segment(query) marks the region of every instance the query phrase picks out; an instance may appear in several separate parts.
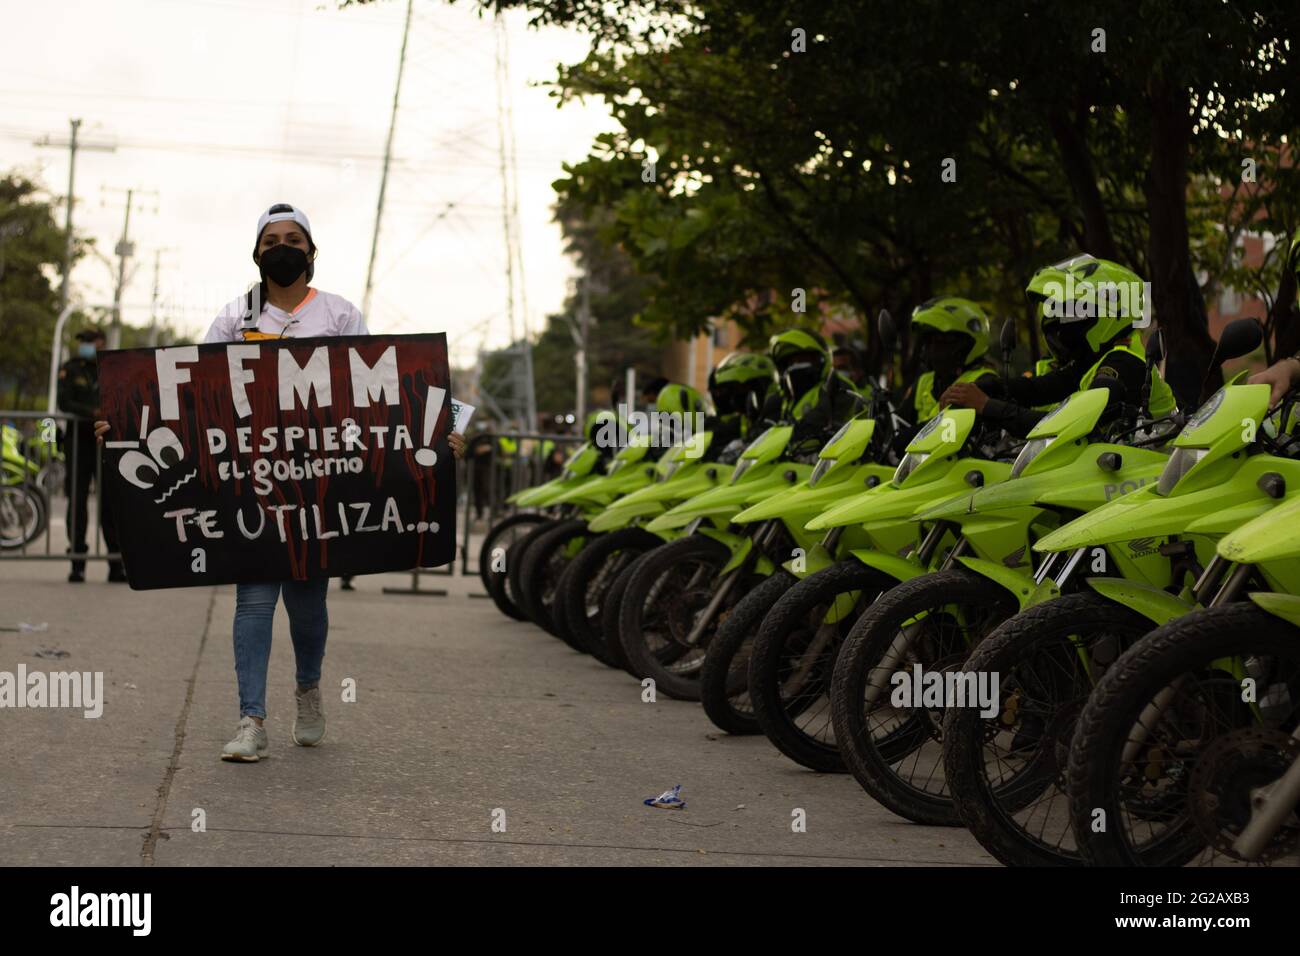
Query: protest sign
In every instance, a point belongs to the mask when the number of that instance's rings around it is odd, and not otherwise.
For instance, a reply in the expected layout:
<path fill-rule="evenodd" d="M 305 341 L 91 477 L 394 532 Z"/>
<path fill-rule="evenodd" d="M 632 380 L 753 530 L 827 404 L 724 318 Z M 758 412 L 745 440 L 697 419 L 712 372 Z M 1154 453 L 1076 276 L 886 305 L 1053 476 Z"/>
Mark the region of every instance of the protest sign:
<path fill-rule="evenodd" d="M 445 439 L 452 427 L 445 334 L 441 333 L 278 340 L 101 352 L 100 361 L 101 406 L 111 428 L 104 446 L 104 483 L 118 510 L 120 545 L 131 587 L 141 589 L 237 582 L 277 581 L 433 567 L 451 562 L 455 548 L 455 466 Z"/>

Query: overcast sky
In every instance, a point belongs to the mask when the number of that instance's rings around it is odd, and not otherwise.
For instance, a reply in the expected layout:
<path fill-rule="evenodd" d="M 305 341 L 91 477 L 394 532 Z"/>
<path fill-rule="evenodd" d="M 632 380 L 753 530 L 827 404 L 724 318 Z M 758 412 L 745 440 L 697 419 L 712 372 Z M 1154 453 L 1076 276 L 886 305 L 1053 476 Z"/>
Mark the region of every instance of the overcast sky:
<path fill-rule="evenodd" d="M 161 292 L 186 332 L 201 337 L 218 309 L 258 277 L 250 256 L 257 216 L 271 203 L 285 200 L 307 211 L 320 252 L 313 285 L 362 302 L 406 1 L 390 0 L 343 11 L 324 0 L 0 0 L 6 36 L 0 61 L 0 170 L 23 169 L 60 197 L 67 189 L 68 149 L 33 145 L 44 135 L 66 142 L 69 117 L 80 117 L 82 142 L 117 144 L 116 152 L 80 151 L 77 160 L 75 228 L 111 256 L 121 230 L 127 187 L 140 189 L 131 219 L 137 269 L 125 295 L 127 322 L 149 321 L 155 249 L 162 249 Z M 504 345 L 508 332 L 492 20 L 477 17 L 475 4 L 416 0 L 368 322 L 373 332 L 447 331 L 455 362 L 470 363 L 480 345 Z M 510 81 L 518 162 L 518 202 L 528 319 L 533 332 L 560 306 L 573 271 L 550 213 L 562 161 L 583 158 L 594 135 L 614 125 L 602 103 L 572 104 L 559 111 L 538 82 L 553 78 L 555 63 L 581 60 L 587 41 L 578 32 L 526 29 L 524 14 L 507 15 Z M 90 255 L 73 270 L 73 290 L 87 303 L 111 300 L 113 275 L 106 264 Z"/>

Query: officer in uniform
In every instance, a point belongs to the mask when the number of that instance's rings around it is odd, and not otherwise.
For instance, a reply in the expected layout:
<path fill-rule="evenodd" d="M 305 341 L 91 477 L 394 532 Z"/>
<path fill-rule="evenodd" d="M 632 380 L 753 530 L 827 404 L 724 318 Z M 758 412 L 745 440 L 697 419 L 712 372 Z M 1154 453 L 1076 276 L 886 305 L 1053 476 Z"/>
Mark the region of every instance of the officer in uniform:
<path fill-rule="evenodd" d="M 78 333 L 76 355 L 62 365 L 58 378 L 57 403 L 60 411 L 75 416 L 79 421 L 69 422 L 62 436 L 62 448 L 66 461 L 65 492 L 68 498 L 66 522 L 70 553 L 74 555 L 68 581 L 76 584 L 84 581 L 85 560 L 74 556 L 87 553 L 88 499 L 92 480 L 96 473 L 98 453 L 92 422 L 100 417 L 97 353 L 105 344 L 104 333 L 97 329 L 87 329 Z M 110 501 L 97 486 L 101 526 L 108 552 L 118 552 L 117 528 Z M 124 583 L 127 579 L 121 561 L 110 561 L 108 581 Z"/>

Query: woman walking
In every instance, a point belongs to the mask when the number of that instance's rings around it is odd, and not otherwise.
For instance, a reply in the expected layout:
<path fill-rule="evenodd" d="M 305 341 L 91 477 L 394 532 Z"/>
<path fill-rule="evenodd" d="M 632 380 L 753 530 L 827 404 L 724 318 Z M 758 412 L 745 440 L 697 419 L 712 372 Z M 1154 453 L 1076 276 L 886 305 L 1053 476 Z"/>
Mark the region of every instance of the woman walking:
<path fill-rule="evenodd" d="M 298 746 L 317 746 L 324 737 L 326 725 L 319 686 L 328 630 L 327 577 L 298 581 L 237 583 L 233 629 L 233 652 L 239 692 L 240 721 L 234 738 L 223 747 L 221 760 L 253 763 L 268 755 L 265 696 L 275 608 L 282 597 L 289 620 L 296 665 L 295 717 L 290 736 Z M 299 208 L 286 204 L 275 204 L 258 219 L 253 257 L 261 272 L 261 285 L 223 307 L 206 335 L 204 343 L 213 343 L 368 334 L 364 319 L 356 307 L 343 297 L 311 287 L 317 253 L 308 218 Z M 456 459 L 464 455 L 464 437 L 454 431 L 447 439 Z M 101 438 L 108 430 L 107 422 L 96 422 L 96 436 Z"/>

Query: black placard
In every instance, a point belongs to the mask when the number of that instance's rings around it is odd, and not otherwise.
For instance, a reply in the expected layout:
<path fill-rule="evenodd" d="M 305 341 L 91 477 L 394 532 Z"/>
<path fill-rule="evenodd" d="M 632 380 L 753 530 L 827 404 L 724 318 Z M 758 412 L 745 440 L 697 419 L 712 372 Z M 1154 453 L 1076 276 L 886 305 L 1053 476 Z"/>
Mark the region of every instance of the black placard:
<path fill-rule="evenodd" d="M 111 429 L 105 441 L 103 472 L 106 490 L 117 509 L 120 545 L 131 587 L 144 589 L 240 582 L 277 581 L 433 567 L 451 562 L 455 547 L 455 466 L 445 439 L 453 424 L 444 333 L 262 341 L 102 352 L 100 358 L 101 405 Z"/>

